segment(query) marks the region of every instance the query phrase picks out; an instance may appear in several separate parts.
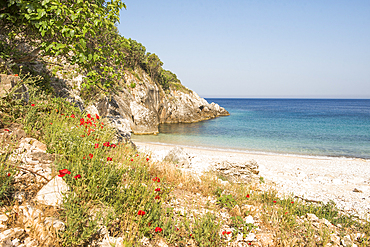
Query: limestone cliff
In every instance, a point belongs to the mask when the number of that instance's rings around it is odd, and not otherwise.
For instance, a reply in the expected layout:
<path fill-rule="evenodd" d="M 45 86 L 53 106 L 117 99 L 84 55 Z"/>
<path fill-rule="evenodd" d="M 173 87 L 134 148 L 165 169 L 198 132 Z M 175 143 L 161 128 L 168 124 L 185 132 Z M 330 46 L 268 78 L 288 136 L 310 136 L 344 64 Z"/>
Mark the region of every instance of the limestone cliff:
<path fill-rule="evenodd" d="M 100 92 L 96 92 L 90 101 L 84 100 L 82 96 L 83 92 L 81 85 L 84 76 L 79 71 L 78 67 L 69 64 L 62 58 L 43 57 L 43 61 L 36 61 L 32 66 L 35 73 L 42 75 L 50 75 L 50 84 L 57 94 L 76 104 L 81 109 L 89 113 L 98 114 L 103 117 L 108 118 L 117 131 L 120 137 L 129 138 L 131 133 L 138 134 L 158 134 L 158 125 L 162 123 L 192 123 L 217 117 L 230 115 L 225 109 L 214 103 L 209 104 L 206 100 L 200 97 L 194 92 L 188 89 L 179 83 L 171 85 L 166 91 L 159 85 L 151 80 L 150 76 L 143 70 L 139 68 L 134 71 L 125 71 L 124 80 L 119 82 L 113 93 L 103 94 Z"/>
<path fill-rule="evenodd" d="M 209 104 L 206 100 L 200 97 L 194 92 L 182 86 L 179 89 L 171 88 L 165 92 L 162 87 L 153 82 L 145 72 L 141 71 L 141 73 L 133 72 L 134 73 L 127 72 L 125 75 L 125 80 L 122 84 L 121 90 L 117 94 L 102 98 L 87 108 L 87 110 L 110 119 L 117 129 L 125 133 L 132 132 L 136 134 L 158 134 L 158 125 L 162 123 L 190 123 L 210 119 L 219 116 L 225 116 L 230 115 L 225 109 L 214 103 Z"/>

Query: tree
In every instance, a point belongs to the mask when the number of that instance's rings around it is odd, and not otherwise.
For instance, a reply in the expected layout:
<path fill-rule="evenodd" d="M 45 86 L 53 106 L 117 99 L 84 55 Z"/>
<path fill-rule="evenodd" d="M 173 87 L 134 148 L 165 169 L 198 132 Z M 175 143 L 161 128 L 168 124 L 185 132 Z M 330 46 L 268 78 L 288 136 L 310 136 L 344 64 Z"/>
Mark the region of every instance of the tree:
<path fill-rule="evenodd" d="M 114 73 L 119 67 L 124 59 L 124 54 L 119 52 L 120 43 L 122 40 L 117 31 L 115 25 L 119 20 L 119 11 L 126 5 L 120 0 L 25 0 L 8 0 L 0 3 L 0 22 L 2 39 L 0 45 L 5 48 L 0 53 L 0 57 L 5 61 L 18 63 L 31 61 L 39 56 L 40 52 L 44 55 L 50 55 L 55 56 L 62 55 L 73 64 L 77 64 L 88 73 L 85 85 L 100 85 L 106 88 L 119 77 L 120 73 Z M 21 51 L 16 47 L 25 43 L 34 48 L 27 51 Z"/>
<path fill-rule="evenodd" d="M 151 77 L 152 80 L 154 81 L 160 74 L 162 69 L 163 63 L 155 53 L 151 54 L 152 53 L 148 53 L 147 56 L 147 64 L 148 72 Z"/>

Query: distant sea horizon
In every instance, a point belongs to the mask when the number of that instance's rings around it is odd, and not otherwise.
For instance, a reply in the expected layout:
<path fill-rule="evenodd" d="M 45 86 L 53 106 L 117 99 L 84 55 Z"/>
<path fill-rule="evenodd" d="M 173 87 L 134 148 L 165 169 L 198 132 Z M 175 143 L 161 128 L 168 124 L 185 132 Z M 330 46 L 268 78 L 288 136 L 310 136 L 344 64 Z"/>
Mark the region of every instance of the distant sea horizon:
<path fill-rule="evenodd" d="M 230 116 L 217 118 L 196 123 L 160 124 L 158 136 L 146 136 L 132 135 L 133 141 L 157 143 L 234 151 L 241 152 L 285 154 L 304 156 L 344 157 L 370 159 L 370 99 L 336 99 L 300 98 L 205 98 L 209 103 L 215 102 L 230 112 Z"/>

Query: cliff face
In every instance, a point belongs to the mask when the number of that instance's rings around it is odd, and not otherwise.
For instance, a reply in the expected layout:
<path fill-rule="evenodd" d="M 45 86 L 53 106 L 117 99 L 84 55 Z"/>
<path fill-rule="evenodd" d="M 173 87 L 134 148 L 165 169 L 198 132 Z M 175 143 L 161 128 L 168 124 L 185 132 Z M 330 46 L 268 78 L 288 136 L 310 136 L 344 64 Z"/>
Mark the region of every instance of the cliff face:
<path fill-rule="evenodd" d="M 55 92 L 59 95 L 76 104 L 80 109 L 92 114 L 97 114 L 110 120 L 111 125 L 117 130 L 119 137 L 129 139 L 131 134 L 158 134 L 158 125 L 162 123 L 192 123 L 217 117 L 230 115 L 225 109 L 214 103 L 209 104 L 206 100 L 200 97 L 194 92 L 190 90 L 178 83 L 173 85 L 166 91 L 159 85 L 152 81 L 149 75 L 144 71 L 140 69 L 133 71 L 126 71 L 124 79 L 117 88 L 116 92 L 103 96 L 103 94 L 94 96 L 92 102 L 88 103 L 81 98 L 81 84 L 84 76 L 80 74 L 78 67 L 70 65 L 62 58 L 43 57 L 43 62 L 39 61 L 35 62 L 32 67 L 35 72 L 42 75 L 50 75 L 50 83 Z"/>
<path fill-rule="evenodd" d="M 119 93 L 105 97 L 85 109 L 92 113 L 96 113 L 111 120 L 112 124 L 121 131 L 127 133 L 133 132 L 135 134 L 158 134 L 158 125 L 162 123 L 190 123 L 210 119 L 219 116 L 225 116 L 230 115 L 225 109 L 214 103 L 209 104 L 206 100 L 200 97 L 194 92 L 184 87 L 178 89 L 170 88 L 166 93 L 162 88 L 152 81 L 145 72 L 141 72 L 139 76 L 136 72 L 131 73 L 127 72 L 125 75 L 125 80 Z"/>

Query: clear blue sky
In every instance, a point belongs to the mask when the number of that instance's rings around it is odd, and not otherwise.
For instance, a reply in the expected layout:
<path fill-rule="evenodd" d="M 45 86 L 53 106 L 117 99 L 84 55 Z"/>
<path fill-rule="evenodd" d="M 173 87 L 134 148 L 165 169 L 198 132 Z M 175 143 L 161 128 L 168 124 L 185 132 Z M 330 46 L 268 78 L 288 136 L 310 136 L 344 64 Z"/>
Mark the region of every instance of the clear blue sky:
<path fill-rule="evenodd" d="M 176 73 L 183 84 L 204 97 L 277 97 L 330 98 L 370 98 L 370 0 L 357 1 L 325 0 L 286 1 L 282 0 L 191 0 L 187 1 L 177 0 L 126 0 L 127 9 L 121 11 L 121 21 L 118 27 L 121 35 L 134 39 L 143 44 L 149 52 L 156 53 L 164 63 L 164 68 Z"/>

